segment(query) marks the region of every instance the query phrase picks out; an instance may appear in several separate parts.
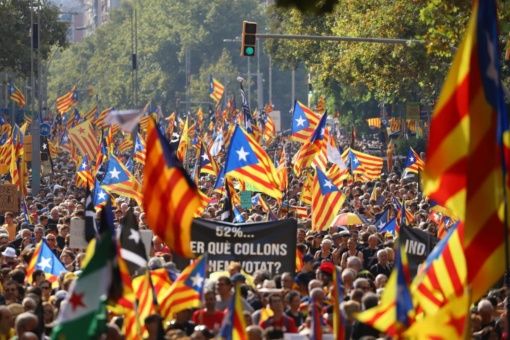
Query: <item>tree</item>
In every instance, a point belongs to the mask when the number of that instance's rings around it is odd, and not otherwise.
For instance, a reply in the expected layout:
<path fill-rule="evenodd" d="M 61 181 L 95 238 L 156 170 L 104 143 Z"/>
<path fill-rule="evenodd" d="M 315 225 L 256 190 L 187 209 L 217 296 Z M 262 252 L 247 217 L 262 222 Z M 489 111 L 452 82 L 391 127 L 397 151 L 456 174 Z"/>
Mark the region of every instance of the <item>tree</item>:
<path fill-rule="evenodd" d="M 30 74 L 30 55 L 31 47 L 30 32 L 31 28 L 30 23 L 30 4 L 34 1 L 28 0 L 0 0 L 0 45 L 2 48 L 0 55 L 0 71 L 9 71 L 17 73 L 20 77 L 28 77 Z M 40 46 L 39 50 L 43 60 L 47 59 L 51 49 L 54 45 L 62 47 L 66 46 L 66 38 L 67 24 L 58 20 L 59 11 L 57 7 L 44 1 L 37 10 L 40 16 Z M 36 15 L 34 15 L 34 22 L 36 19 Z"/>
<path fill-rule="evenodd" d="M 132 106 L 131 61 L 131 38 L 130 31 L 133 8 L 137 5 L 138 29 L 138 41 L 139 107 L 151 99 L 161 105 L 165 111 L 173 111 L 176 107 L 176 99 L 183 96 L 186 82 L 185 65 L 185 55 L 187 50 L 190 56 L 191 74 L 193 93 L 203 98 L 206 94 L 203 90 L 209 83 L 206 73 L 211 65 L 225 63 L 223 39 L 239 35 L 243 18 L 263 23 L 263 18 L 260 14 L 259 2 L 255 0 L 241 0 L 233 2 L 226 0 L 214 0 L 206 2 L 195 0 L 185 1 L 143 0 L 143 6 L 139 5 L 140 1 L 125 1 L 119 10 L 112 13 L 110 21 L 102 26 L 92 35 L 58 54 L 58 59 L 52 63 L 50 70 L 50 95 L 54 98 L 76 85 L 81 89 L 93 86 L 101 105 L 113 105 L 117 107 Z M 81 96 L 80 108 L 85 109 L 93 105 L 96 100 L 95 96 Z M 228 62 L 233 68 L 228 70 L 234 74 L 238 75 L 241 59 L 232 59 Z M 195 83 L 197 79 L 205 82 L 199 86 Z M 212 71 L 223 71 L 212 67 Z"/>
<path fill-rule="evenodd" d="M 339 0 L 332 13 L 317 17 L 306 15 L 296 10 L 272 9 L 269 16 L 269 25 L 276 33 L 333 35 L 340 36 L 401 38 L 423 40 L 426 44 L 391 44 L 295 41 L 270 42 L 266 44 L 275 61 L 286 67 L 302 59 L 312 74 L 315 87 L 325 89 L 336 86 L 341 88 L 335 94 L 339 103 L 357 102 L 375 99 L 380 102 L 391 103 L 420 100 L 423 104 L 433 104 L 438 95 L 442 82 L 451 62 L 452 54 L 459 42 L 470 14 L 470 2 L 461 0 L 448 1 L 404 0 L 385 1 L 369 0 L 360 2 L 355 0 Z M 500 18 L 507 18 L 509 13 L 508 4 L 500 2 Z M 502 36 L 506 35 L 510 27 L 502 24 Z"/>

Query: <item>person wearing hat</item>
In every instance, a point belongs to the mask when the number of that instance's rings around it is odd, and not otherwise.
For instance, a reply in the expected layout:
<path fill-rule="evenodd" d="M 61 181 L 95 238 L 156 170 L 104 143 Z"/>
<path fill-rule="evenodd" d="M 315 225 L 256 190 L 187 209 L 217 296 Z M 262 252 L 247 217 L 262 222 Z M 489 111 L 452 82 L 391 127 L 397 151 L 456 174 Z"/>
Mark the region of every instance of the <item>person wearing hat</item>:
<path fill-rule="evenodd" d="M 3 260 L 3 264 L 2 262 L 3 267 L 6 267 L 15 268 L 18 263 L 16 250 L 14 248 L 10 247 L 6 247 L 4 251 L 1 253 Z"/>

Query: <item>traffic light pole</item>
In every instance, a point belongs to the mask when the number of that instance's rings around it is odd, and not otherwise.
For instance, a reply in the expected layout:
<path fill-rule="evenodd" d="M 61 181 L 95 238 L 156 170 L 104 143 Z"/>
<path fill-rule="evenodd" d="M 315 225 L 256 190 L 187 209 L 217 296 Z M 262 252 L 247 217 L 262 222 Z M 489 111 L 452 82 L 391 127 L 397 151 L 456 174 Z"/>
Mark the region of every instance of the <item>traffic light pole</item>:
<path fill-rule="evenodd" d="M 424 41 L 420 40 L 412 39 L 388 38 L 357 37 L 333 36 L 311 35 L 303 35 L 281 34 L 261 33 L 257 33 L 255 38 L 264 39 L 274 39 L 297 40 L 304 40 L 327 41 L 334 41 L 357 42 L 379 43 L 386 44 L 406 44 L 410 45 L 417 44 L 424 44 Z"/>

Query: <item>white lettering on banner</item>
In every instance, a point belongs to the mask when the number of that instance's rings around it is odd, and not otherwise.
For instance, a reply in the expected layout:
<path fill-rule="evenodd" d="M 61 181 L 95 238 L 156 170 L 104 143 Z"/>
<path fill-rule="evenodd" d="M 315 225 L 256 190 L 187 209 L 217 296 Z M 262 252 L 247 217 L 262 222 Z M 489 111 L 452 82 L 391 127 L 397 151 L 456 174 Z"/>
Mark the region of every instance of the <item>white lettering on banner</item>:
<path fill-rule="evenodd" d="M 287 245 L 285 244 L 265 243 L 267 244 L 256 244 L 244 243 L 242 244 L 238 243 L 234 245 L 234 255 L 256 255 L 265 256 L 270 255 L 279 256 L 283 256 L 287 255 Z"/>
<path fill-rule="evenodd" d="M 282 273 L 280 272 L 282 266 L 281 262 L 273 261 L 241 261 L 242 269 L 246 272 L 251 274 L 258 270 L 265 270 L 277 274 Z M 208 269 L 210 272 L 225 271 L 230 263 L 232 261 L 214 260 L 208 260 Z"/>
<path fill-rule="evenodd" d="M 191 249 L 193 253 L 199 254 L 203 254 L 205 251 L 204 242 L 198 241 L 191 241 Z"/>
<path fill-rule="evenodd" d="M 421 256 L 425 254 L 426 246 L 424 243 L 413 240 L 408 239 L 405 243 L 405 249 L 408 254 Z"/>

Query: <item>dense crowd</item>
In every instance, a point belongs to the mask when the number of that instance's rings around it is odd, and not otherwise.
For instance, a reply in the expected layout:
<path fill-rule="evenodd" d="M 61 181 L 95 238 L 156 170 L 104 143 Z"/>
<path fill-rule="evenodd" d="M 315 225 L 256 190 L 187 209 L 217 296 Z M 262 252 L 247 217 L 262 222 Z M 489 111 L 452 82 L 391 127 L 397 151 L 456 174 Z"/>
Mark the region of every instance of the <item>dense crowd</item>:
<path fill-rule="evenodd" d="M 258 271 L 249 275 L 243 271 L 241 263 L 231 262 L 227 273 L 208 280 L 203 297 L 203 308 L 178 312 L 172 321 L 164 325 L 167 339 L 208 339 L 218 335 L 236 285 L 241 285 L 242 300 L 249 339 L 280 339 L 286 333 L 311 334 L 311 301 L 320 305 L 322 325 L 325 334 L 332 333 L 331 285 L 334 268 L 340 268 L 343 285 L 343 301 L 341 305 L 344 321 L 346 339 L 375 339 L 382 335 L 375 329 L 354 319 L 356 313 L 377 305 L 393 268 L 395 239 L 393 234 L 380 232 L 374 224 L 376 217 L 386 209 L 392 210 L 393 197 L 405 202 L 414 219 L 411 226 L 437 236 L 437 224 L 429 218 L 431 210 L 430 202 L 421 194 L 417 177 L 402 177 L 403 164 L 397 160 L 391 172 L 385 172 L 379 180 L 368 182 L 345 181 L 343 190 L 347 198 L 340 212 L 352 212 L 363 216 L 368 223 L 353 225 L 335 226 L 323 231 L 313 231 L 310 220 L 300 219 L 296 237 L 297 247 L 302 255 L 302 267 L 296 273 L 286 272 L 279 275 Z M 34 196 L 29 194 L 24 200 L 27 210 L 18 213 L 6 212 L 0 220 L 1 287 L 0 296 L 0 339 L 36 339 L 51 335 L 62 302 L 68 297 L 70 285 L 81 272 L 85 249 L 70 249 L 69 244 L 71 219 L 84 217 L 84 190 L 75 186 L 76 165 L 68 162 L 63 156 L 53 161 L 54 173 L 44 178 L 40 192 Z M 471 310 L 471 327 L 473 337 L 480 339 L 506 338 L 504 303 L 504 289 L 492 291 Z M 44 238 L 52 252 L 59 258 L 67 270 L 56 282 L 47 281 L 43 270 L 35 270 L 30 278 L 26 278 L 26 269 L 36 244 Z M 304 178 L 296 178 L 291 174 L 283 204 L 267 199 L 273 211 L 279 218 L 296 217 L 290 207 L 298 204 Z M 149 265 L 150 269 L 175 268 L 169 248 L 155 235 L 151 245 Z M 116 226 L 129 209 L 133 209 L 140 229 L 148 228 L 144 213 L 140 207 L 130 207 L 129 201 L 118 198 L 114 203 Z M 211 194 L 212 200 L 202 216 L 219 220 L 222 210 L 221 195 Z M 104 337 L 110 339 L 122 339 L 122 317 L 112 317 Z M 266 220 L 266 214 L 259 205 L 241 213 L 247 222 Z M 382 144 L 375 138 L 363 137 L 356 147 L 361 150 L 382 149 Z M 158 317 L 154 315 L 144 320 L 149 338 L 156 339 Z M 213 177 L 203 176 L 199 185 L 204 192 L 212 193 Z M 270 152 L 276 152 L 281 144 L 277 141 Z M 341 145 L 348 146 L 349 140 L 341 140 Z M 288 155 L 297 147 L 291 145 Z"/>

